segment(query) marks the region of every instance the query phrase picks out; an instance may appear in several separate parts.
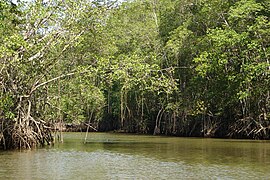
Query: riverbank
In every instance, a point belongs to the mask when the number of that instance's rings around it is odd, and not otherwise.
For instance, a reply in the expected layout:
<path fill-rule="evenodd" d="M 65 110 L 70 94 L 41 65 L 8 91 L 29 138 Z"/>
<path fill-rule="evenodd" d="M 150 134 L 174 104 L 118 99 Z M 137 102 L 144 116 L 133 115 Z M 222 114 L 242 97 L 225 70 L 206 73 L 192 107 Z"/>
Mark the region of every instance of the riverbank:
<path fill-rule="evenodd" d="M 269 135 L 266 134 L 268 134 L 269 128 L 253 130 L 252 129 L 251 125 L 249 130 L 245 129 L 245 126 L 239 127 L 233 127 L 236 129 L 234 133 L 232 130 L 230 131 L 221 126 L 217 126 L 217 125 L 205 127 L 205 129 L 202 128 L 200 123 L 197 123 L 192 126 L 194 127 L 190 127 L 187 129 L 192 129 L 189 133 L 185 133 L 185 134 L 177 132 L 173 133 L 168 133 L 164 130 L 159 129 L 158 131 L 154 130 L 155 131 L 149 131 L 145 133 L 133 131 L 118 129 L 106 131 L 99 131 L 98 127 L 95 127 L 91 124 L 85 123 L 83 122 L 78 124 L 74 123 L 57 123 L 51 128 L 55 131 L 70 132 L 106 132 L 113 133 L 134 134 L 141 134 L 165 136 L 178 137 L 194 137 L 213 138 L 234 139 L 248 139 L 265 140 L 269 140 Z M 253 131 L 254 136 L 246 136 L 240 132 L 246 130 L 245 134 L 248 131 Z M 267 136 L 260 136 L 260 131 L 264 131 L 263 133 L 267 135 Z M 237 135 L 234 134 L 239 134 Z"/>

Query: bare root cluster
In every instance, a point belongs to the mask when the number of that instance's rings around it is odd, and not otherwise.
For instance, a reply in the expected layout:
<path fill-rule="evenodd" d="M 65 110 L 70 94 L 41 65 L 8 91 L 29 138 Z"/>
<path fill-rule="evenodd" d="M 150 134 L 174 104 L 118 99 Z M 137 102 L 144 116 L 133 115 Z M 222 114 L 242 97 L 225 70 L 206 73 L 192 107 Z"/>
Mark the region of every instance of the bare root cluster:
<path fill-rule="evenodd" d="M 32 118 L 28 121 L 24 121 L 26 120 L 20 119 L 21 123 L 20 123 L 13 121 L 6 122 L 2 122 L 2 125 L 0 135 L 0 145 L 2 149 L 30 149 L 38 146 L 42 146 L 47 144 L 51 144 L 53 141 L 51 134 L 51 128 L 47 127 L 45 122 L 41 120 L 35 120 Z"/>
<path fill-rule="evenodd" d="M 241 138 L 263 139 L 269 139 L 270 129 L 270 122 L 265 120 L 256 120 L 250 117 L 246 117 L 246 118 L 235 121 L 229 128 L 229 132 L 228 136 L 230 137 Z"/>
<path fill-rule="evenodd" d="M 33 118 L 31 115 L 31 101 L 23 101 L 21 99 L 17 108 L 17 117 L 12 120 L 10 119 L 0 119 L 1 124 L 0 131 L 0 148 L 5 149 L 30 149 L 48 144 L 48 145 L 52 143 L 53 139 L 51 135 L 51 127 L 47 126 L 46 122 L 38 118 Z"/>

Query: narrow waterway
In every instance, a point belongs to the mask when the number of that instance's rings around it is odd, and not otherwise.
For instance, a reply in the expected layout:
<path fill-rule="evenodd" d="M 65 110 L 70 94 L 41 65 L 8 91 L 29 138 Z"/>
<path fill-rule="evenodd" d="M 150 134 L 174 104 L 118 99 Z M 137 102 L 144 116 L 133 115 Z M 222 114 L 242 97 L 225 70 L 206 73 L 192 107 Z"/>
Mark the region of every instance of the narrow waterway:
<path fill-rule="evenodd" d="M 53 147 L 48 147 L 36 150 L 16 151 L 0 151 L 0 179 L 270 179 L 270 141 L 233 140 L 225 139 L 180 138 L 178 137 L 163 137 L 125 134 L 95 133 L 90 133 L 86 144 L 83 143 L 85 134 L 81 133 L 66 133 L 64 136 L 64 144 L 57 144 Z"/>

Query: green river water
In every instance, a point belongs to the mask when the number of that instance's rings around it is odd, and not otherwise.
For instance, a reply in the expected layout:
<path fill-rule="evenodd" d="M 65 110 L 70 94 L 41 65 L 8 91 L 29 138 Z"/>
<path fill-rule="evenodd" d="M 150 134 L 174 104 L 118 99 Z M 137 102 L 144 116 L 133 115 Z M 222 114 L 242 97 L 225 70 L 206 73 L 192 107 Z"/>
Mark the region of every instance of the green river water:
<path fill-rule="evenodd" d="M 105 133 L 88 133 L 87 144 L 83 144 L 85 133 L 64 133 L 64 143 L 36 150 L 14 151 L 0 151 L 0 179 L 66 179 L 171 179 L 270 179 L 270 141 L 233 140 L 229 139 L 213 139 L 191 138 L 165 137 L 138 135 Z"/>

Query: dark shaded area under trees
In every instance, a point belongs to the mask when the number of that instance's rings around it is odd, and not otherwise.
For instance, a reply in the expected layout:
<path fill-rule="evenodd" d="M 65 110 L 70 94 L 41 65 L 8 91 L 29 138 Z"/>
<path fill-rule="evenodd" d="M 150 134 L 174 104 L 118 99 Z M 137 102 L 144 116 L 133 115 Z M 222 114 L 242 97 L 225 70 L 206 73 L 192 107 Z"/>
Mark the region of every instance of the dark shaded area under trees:
<path fill-rule="evenodd" d="M 6 0 L 0 2 L 0 143 L 2 149 L 19 148 L 29 148 L 52 143 L 53 139 L 51 132 L 62 124 L 83 124 L 99 131 L 112 131 L 172 135 L 177 136 L 218 137 L 264 139 L 270 139 L 270 65 L 269 61 L 270 51 L 270 3 L 266 0 L 137 0 L 125 2 L 109 1 L 40 1 L 14 3 Z"/>

